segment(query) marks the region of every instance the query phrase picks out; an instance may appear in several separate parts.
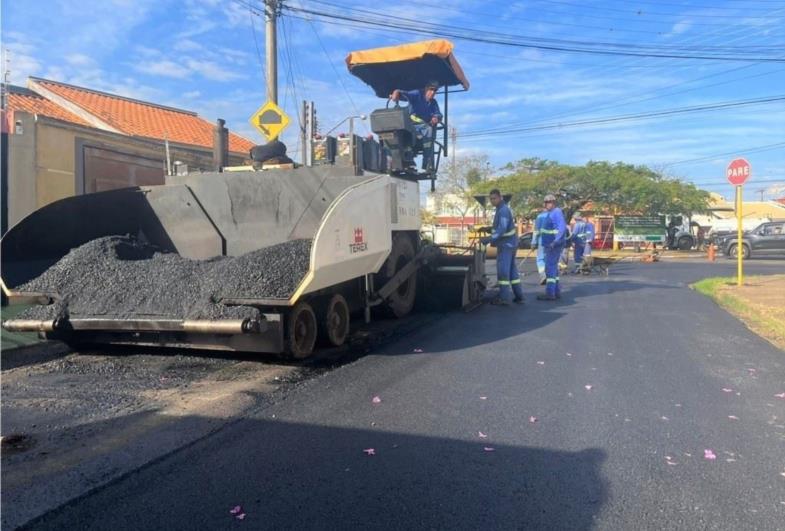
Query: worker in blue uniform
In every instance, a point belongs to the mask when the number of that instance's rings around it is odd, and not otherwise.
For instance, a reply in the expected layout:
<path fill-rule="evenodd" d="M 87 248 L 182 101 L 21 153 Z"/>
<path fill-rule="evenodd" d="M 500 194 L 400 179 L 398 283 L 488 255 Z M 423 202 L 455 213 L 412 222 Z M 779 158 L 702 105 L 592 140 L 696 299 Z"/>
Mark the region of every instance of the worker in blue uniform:
<path fill-rule="evenodd" d="M 532 238 L 531 248 L 536 250 L 536 264 L 539 276 L 540 285 L 544 285 L 546 282 L 545 267 L 545 250 L 541 243 L 541 229 L 545 219 L 547 216 L 547 211 L 544 211 L 536 216 Z"/>
<path fill-rule="evenodd" d="M 489 195 L 490 201 L 496 209 L 492 229 L 491 235 L 480 239 L 483 244 L 491 244 L 497 248 L 497 276 L 499 288 L 499 295 L 491 304 L 509 305 L 511 301 L 521 304 L 525 301 L 521 285 L 521 281 L 516 262 L 516 253 L 518 245 L 517 227 L 512 212 L 509 207 L 504 201 L 498 189 L 492 189 Z"/>
<path fill-rule="evenodd" d="M 562 210 L 556 206 L 556 199 L 554 195 L 549 194 L 544 197 L 544 204 L 547 214 L 541 230 L 541 242 L 545 249 L 546 285 L 546 293 L 537 296 L 538 300 L 552 301 L 560 298 L 559 269 L 559 260 L 566 243 L 566 224 Z"/>
<path fill-rule="evenodd" d="M 575 216 L 576 221 L 572 233 L 572 241 L 574 248 L 574 257 L 575 267 L 573 271 L 576 274 L 582 271 L 584 259 L 586 255 L 591 256 L 591 245 L 594 239 L 594 226 L 589 222 L 578 212 Z"/>
<path fill-rule="evenodd" d="M 422 169 L 430 171 L 433 167 L 433 144 L 435 127 L 441 122 L 443 117 L 435 96 L 439 86 L 438 81 L 429 81 L 422 90 L 415 90 L 407 91 L 396 89 L 390 95 L 390 100 L 398 102 L 400 98 L 409 102 L 411 113 L 410 117 L 414 125 L 417 137 L 422 142 L 423 152 Z"/>

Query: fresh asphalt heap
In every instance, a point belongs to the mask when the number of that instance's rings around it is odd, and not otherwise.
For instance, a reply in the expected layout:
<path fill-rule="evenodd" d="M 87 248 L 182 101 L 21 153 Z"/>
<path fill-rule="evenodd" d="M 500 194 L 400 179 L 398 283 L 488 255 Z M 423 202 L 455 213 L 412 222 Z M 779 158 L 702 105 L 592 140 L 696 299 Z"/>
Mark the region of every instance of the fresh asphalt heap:
<path fill-rule="evenodd" d="M 303 239 L 290 241 L 264 248 L 236 257 L 218 257 L 206 260 L 192 260 L 175 253 L 164 253 L 155 247 L 129 236 L 110 236 L 91 241 L 73 250 L 40 276 L 19 287 L 19 291 L 55 294 L 55 304 L 30 308 L 19 317 L 33 319 L 53 319 L 67 315 L 75 317 L 206 319 L 237 319 L 258 317 L 258 310 L 248 307 L 233 307 L 220 304 L 220 298 L 289 298 L 308 271 L 312 239 Z"/>

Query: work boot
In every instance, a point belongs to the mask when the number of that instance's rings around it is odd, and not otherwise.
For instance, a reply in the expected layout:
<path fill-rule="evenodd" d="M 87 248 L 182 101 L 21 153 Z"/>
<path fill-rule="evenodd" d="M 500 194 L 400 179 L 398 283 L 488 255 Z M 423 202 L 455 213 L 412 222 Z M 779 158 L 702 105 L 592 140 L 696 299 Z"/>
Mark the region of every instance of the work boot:
<path fill-rule="evenodd" d="M 521 297 L 519 298 L 517 298 L 513 299 L 513 302 L 517 304 L 523 305 L 525 302 L 525 298 Z"/>
<path fill-rule="evenodd" d="M 538 294 L 536 298 L 537 300 L 544 301 L 553 301 L 557 300 L 557 296 L 552 296 L 545 294 Z"/>
<path fill-rule="evenodd" d="M 494 298 L 490 303 L 493 305 L 505 306 L 509 306 L 510 305 L 510 301 L 504 299 L 498 298 Z"/>
<path fill-rule="evenodd" d="M 543 274 L 541 274 L 539 284 L 541 285 L 545 285 L 547 280 L 547 277 Z"/>

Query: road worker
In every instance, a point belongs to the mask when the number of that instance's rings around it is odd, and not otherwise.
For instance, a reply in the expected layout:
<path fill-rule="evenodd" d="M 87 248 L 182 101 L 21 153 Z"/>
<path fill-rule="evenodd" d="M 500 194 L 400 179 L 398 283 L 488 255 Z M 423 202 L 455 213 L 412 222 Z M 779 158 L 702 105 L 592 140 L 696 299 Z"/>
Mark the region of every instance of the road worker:
<path fill-rule="evenodd" d="M 499 289 L 499 296 L 493 300 L 491 304 L 508 305 L 513 301 L 520 304 L 525 302 L 521 285 L 521 281 L 516 262 L 516 253 L 518 242 L 517 227 L 512 212 L 503 199 L 499 189 L 492 189 L 489 195 L 490 202 L 496 208 L 491 235 L 480 240 L 484 244 L 490 244 L 497 248 L 497 274 Z"/>
<path fill-rule="evenodd" d="M 532 249 L 536 249 L 536 263 L 540 281 L 540 285 L 544 285 L 546 281 L 545 268 L 545 252 L 544 248 L 541 244 L 541 238 L 540 230 L 544 221 L 547 216 L 547 211 L 543 211 L 536 216 L 532 238 L 532 243 L 531 245 Z"/>
<path fill-rule="evenodd" d="M 583 261 L 588 246 L 588 255 L 591 256 L 591 243 L 594 238 L 594 229 L 593 225 L 585 220 L 581 213 L 576 213 L 575 218 L 575 223 L 572 232 L 571 238 L 574 249 L 574 260 L 575 266 L 573 272 L 575 274 L 580 273 L 583 268 Z"/>
<path fill-rule="evenodd" d="M 541 230 L 541 242 L 545 249 L 546 293 L 537 296 L 538 300 L 554 301 L 560 297 L 559 272 L 559 260 L 566 243 L 566 224 L 562 210 L 556 206 L 556 199 L 554 195 L 549 194 L 544 197 L 544 204 L 547 214 Z"/>
<path fill-rule="evenodd" d="M 595 227 L 592 221 L 584 218 L 585 221 L 584 238 L 583 265 L 589 269 L 591 268 L 592 253 L 593 243 L 596 236 Z"/>
<path fill-rule="evenodd" d="M 412 112 L 410 117 L 413 121 L 418 139 L 422 141 L 423 153 L 422 169 L 432 171 L 434 162 L 433 142 L 436 126 L 442 121 L 443 117 L 435 96 L 439 88 L 439 84 L 436 80 L 427 82 L 423 89 L 407 91 L 398 89 L 393 90 L 390 96 L 391 100 L 397 102 L 401 99 L 408 101 Z"/>

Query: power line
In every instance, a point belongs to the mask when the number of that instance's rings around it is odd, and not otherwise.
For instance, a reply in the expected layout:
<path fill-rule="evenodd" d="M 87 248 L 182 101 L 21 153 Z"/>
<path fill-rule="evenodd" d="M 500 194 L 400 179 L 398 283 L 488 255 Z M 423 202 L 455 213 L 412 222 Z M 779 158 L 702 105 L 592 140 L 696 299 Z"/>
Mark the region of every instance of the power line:
<path fill-rule="evenodd" d="M 780 142 L 761 146 L 757 146 L 740 149 L 729 152 L 719 153 L 698 158 L 688 159 L 663 164 L 664 167 L 709 161 L 724 156 L 731 156 L 739 154 L 745 154 L 762 152 L 771 150 L 775 150 L 781 147 L 785 147 L 785 142 Z"/>
<path fill-rule="evenodd" d="M 766 98 L 723 102 L 712 104 L 687 107 L 662 110 L 658 111 L 592 119 L 519 128 L 501 129 L 494 131 L 480 131 L 464 133 L 462 137 L 496 136 L 517 133 L 574 127 L 589 125 L 593 125 L 666 116 L 731 108 L 736 107 L 770 103 L 785 100 L 785 94 Z"/>
<path fill-rule="evenodd" d="M 674 13 L 647 11 L 642 9 L 634 10 L 613 8 L 602 6 L 590 5 L 587 3 L 575 3 L 562 0 L 538 0 L 541 2 L 552 4 L 563 5 L 585 9 L 608 12 L 615 12 L 640 16 L 655 16 L 678 17 L 682 18 L 688 16 L 698 18 L 727 18 L 738 19 L 740 15 L 720 14 L 692 14 L 686 15 L 682 13 Z M 767 17 L 759 16 L 744 16 L 745 19 L 761 19 Z M 743 8 L 736 8 L 743 11 Z"/>
<path fill-rule="evenodd" d="M 539 39 L 514 35 L 483 32 L 457 26 L 443 27 L 431 24 L 422 24 L 406 25 L 370 19 L 363 19 L 335 13 L 320 12 L 289 6 L 283 6 L 287 11 L 305 14 L 322 19 L 345 21 L 421 34 L 448 37 L 467 41 L 523 48 L 527 48 L 574 53 L 582 53 L 602 55 L 614 55 L 634 57 L 655 57 L 679 59 L 766 62 L 785 62 L 782 57 L 772 57 L 739 55 L 735 56 L 710 54 L 706 51 L 727 51 L 727 48 L 717 47 L 710 50 L 704 47 L 704 55 L 689 55 L 685 53 L 659 52 L 654 49 L 650 51 L 648 46 L 612 43 L 569 41 L 554 39 Z M 576 45 L 548 44 L 546 42 L 555 42 L 576 43 Z M 390 19 L 406 20 L 398 16 Z M 629 51 L 635 47 L 640 51 Z M 583 48 L 577 45 L 588 46 Z"/>

